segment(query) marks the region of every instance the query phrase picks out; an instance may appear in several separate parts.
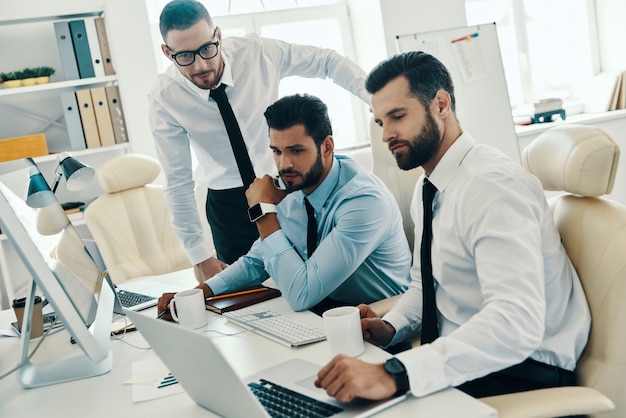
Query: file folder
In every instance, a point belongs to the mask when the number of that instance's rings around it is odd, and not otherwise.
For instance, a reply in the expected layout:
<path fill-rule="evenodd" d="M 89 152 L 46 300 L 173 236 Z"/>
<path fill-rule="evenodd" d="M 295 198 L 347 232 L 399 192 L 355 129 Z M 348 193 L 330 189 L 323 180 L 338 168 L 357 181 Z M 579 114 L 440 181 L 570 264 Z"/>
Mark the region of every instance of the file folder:
<path fill-rule="evenodd" d="M 68 23 L 72 39 L 74 51 L 79 73 L 81 79 L 86 78 L 95 77 L 95 73 L 92 61 L 84 20 L 73 20 Z"/>
<path fill-rule="evenodd" d="M 119 144 L 120 143 L 128 142 L 128 135 L 121 101 L 120 98 L 118 86 L 108 86 L 105 87 L 111 119 L 115 136 L 115 142 Z"/>
<path fill-rule="evenodd" d="M 81 150 L 86 148 L 85 138 L 84 135 L 77 100 L 74 91 L 66 91 L 61 93 L 61 101 L 63 109 L 69 144 L 65 151 L 70 150 Z"/>
<path fill-rule="evenodd" d="M 79 108 L 79 111 L 87 148 L 95 148 L 101 146 L 96 118 L 89 89 L 82 89 L 75 92 L 76 97 Z"/>
<path fill-rule="evenodd" d="M 74 80 L 80 78 L 79 74 L 71 35 L 68 22 L 66 21 L 61 21 L 57 22 L 54 22 L 54 26 L 57 44 L 61 60 L 65 80 Z"/>
<path fill-rule="evenodd" d="M 115 145 L 115 137 L 108 105 L 105 89 L 104 87 L 91 88 L 90 91 L 100 138 L 100 144 L 103 146 Z"/>
<path fill-rule="evenodd" d="M 104 68 L 105 75 L 115 75 L 115 70 L 113 65 L 109 46 L 104 17 L 99 17 L 94 20 L 96 28 L 98 39 L 100 47 L 100 51 Z"/>

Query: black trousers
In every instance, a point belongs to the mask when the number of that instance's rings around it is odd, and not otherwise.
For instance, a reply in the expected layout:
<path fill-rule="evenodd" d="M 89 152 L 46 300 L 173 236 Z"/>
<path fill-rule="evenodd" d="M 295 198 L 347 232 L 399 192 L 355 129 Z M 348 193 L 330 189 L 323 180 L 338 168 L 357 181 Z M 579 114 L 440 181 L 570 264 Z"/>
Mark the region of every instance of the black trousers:
<path fill-rule="evenodd" d="M 529 358 L 521 363 L 508 368 L 465 383 L 456 388 L 474 397 L 478 398 L 503 394 L 520 392 L 537 389 L 565 386 L 573 386 L 577 384 L 576 376 L 574 372 L 545 364 Z"/>
<path fill-rule="evenodd" d="M 220 190 L 208 189 L 208 193 L 205 207 L 208 222 L 211 228 L 212 235 L 218 259 L 228 264 L 232 264 L 241 256 L 247 253 L 254 241 L 259 237 L 258 230 L 255 223 L 250 222 L 247 211 L 248 206 L 244 187 L 234 189 Z"/>

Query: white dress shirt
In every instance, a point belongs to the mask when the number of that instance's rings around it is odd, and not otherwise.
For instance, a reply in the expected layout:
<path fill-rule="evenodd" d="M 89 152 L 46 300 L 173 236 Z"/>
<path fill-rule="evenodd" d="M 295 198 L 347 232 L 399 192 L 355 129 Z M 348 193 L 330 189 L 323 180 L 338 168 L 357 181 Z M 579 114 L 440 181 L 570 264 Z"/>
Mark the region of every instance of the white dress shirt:
<path fill-rule="evenodd" d="M 242 187 L 242 182 L 224 124 L 215 101 L 209 99 L 209 91 L 198 88 L 180 74 L 173 63 L 164 73 L 159 75 L 149 94 L 150 120 L 157 152 L 166 177 L 165 195 L 176 233 L 183 243 L 193 265 L 211 256 L 211 249 L 202 238 L 202 228 L 194 195 L 194 181 L 192 177 L 192 147 L 199 163 L 196 179 L 202 187 L 220 190 Z M 266 173 L 275 173 L 276 169 L 269 143 L 268 128 L 263 114 L 268 106 L 277 100 L 279 83 L 282 78 L 295 75 L 331 79 L 369 104 L 369 96 L 364 87 L 365 73 L 355 63 L 332 50 L 292 44 L 277 40 L 261 38 L 254 34 L 243 37 L 225 37 L 220 47 L 225 64 L 224 73 L 220 81 L 228 86 L 226 92 L 242 132 L 255 172 L 259 177 Z"/>
<path fill-rule="evenodd" d="M 477 145 L 469 135 L 463 134 L 448 150 L 429 177 L 438 190 L 433 203 L 433 232 L 432 259 L 440 336 L 436 341 L 396 355 L 407 367 L 412 394 L 421 396 L 475 379 L 519 363 L 529 357 L 541 362 L 572 370 L 587 341 L 590 325 L 590 313 L 579 279 L 562 246 L 539 181 L 496 149 L 483 145 Z M 398 330 L 391 344 L 401 341 L 421 329 L 422 303 L 419 241 L 422 231 L 421 180 L 415 190 L 411 211 L 415 226 L 416 245 L 409 289 L 394 308 L 383 318 Z"/>

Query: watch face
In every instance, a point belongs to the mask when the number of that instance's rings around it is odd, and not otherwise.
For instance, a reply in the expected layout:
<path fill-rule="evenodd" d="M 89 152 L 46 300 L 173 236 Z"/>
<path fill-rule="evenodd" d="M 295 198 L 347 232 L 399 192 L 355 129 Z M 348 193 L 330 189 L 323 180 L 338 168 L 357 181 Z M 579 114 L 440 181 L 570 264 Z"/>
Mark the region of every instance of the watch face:
<path fill-rule="evenodd" d="M 405 372 L 405 368 L 396 358 L 392 358 L 390 359 L 384 363 L 384 369 L 389 373 L 393 375 L 396 375 Z"/>
<path fill-rule="evenodd" d="M 261 207 L 259 203 L 258 203 L 253 206 L 249 208 L 248 207 L 248 212 L 249 218 L 251 222 L 256 222 L 259 218 L 263 216 L 263 213 Z"/>

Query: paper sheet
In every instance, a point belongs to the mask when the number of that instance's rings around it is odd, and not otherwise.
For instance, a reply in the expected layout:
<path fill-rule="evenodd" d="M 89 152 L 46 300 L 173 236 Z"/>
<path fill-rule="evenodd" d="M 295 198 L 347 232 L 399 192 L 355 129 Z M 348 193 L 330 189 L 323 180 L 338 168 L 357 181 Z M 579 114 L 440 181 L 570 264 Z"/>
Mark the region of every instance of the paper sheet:
<path fill-rule="evenodd" d="M 174 376 L 172 376 L 167 368 L 156 355 L 149 358 L 136 361 L 132 363 L 132 377 L 123 384 L 131 384 L 133 389 L 133 402 L 140 402 L 172 395 L 180 393 L 184 391 Z"/>

